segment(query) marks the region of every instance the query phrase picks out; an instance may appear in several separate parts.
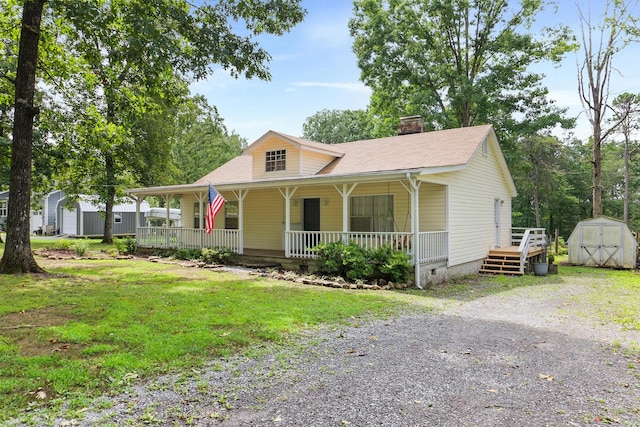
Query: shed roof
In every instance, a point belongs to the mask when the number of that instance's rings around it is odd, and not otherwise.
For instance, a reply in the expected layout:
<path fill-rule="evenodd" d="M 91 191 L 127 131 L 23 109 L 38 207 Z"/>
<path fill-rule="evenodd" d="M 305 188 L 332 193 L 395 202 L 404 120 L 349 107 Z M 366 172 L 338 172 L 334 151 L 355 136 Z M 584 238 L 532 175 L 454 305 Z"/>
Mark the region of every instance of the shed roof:
<path fill-rule="evenodd" d="M 105 204 L 100 202 L 96 203 L 99 196 L 89 195 L 79 195 L 77 202 L 78 208 L 83 212 L 100 212 L 105 210 Z M 132 212 L 136 212 L 136 203 L 132 201 L 131 202 L 127 201 L 127 202 L 118 203 L 114 205 L 113 212 L 119 213 Z M 140 206 L 140 212 L 144 213 L 150 209 L 149 202 L 143 201 Z M 64 205 L 67 201 L 67 197 L 63 197 L 58 203 Z"/>

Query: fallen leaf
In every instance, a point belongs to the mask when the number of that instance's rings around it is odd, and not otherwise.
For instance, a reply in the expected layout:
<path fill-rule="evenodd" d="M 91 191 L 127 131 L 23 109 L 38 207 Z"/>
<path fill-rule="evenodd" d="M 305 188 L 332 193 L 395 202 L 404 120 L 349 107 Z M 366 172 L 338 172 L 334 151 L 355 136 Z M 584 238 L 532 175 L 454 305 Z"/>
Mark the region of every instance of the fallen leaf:
<path fill-rule="evenodd" d="M 377 340 L 377 336 L 373 335 L 369 338 L 372 340 Z"/>
<path fill-rule="evenodd" d="M 56 338 L 52 338 L 50 341 L 51 344 L 53 344 L 57 343 L 58 339 Z"/>
<path fill-rule="evenodd" d="M 496 393 L 499 392 L 495 389 L 488 389 L 487 391 L 491 393 Z"/>
<path fill-rule="evenodd" d="M 548 381 L 554 381 L 554 377 L 546 374 L 540 374 L 537 376 L 541 379 L 546 379 Z"/>
<path fill-rule="evenodd" d="M 69 344 L 64 344 L 59 347 L 61 349 L 67 349 L 69 348 Z"/>
<path fill-rule="evenodd" d="M 220 337 L 224 337 L 230 335 L 230 332 L 226 332 L 224 333 L 219 335 Z"/>
<path fill-rule="evenodd" d="M 36 393 L 35 398 L 39 400 L 43 400 L 47 398 L 47 395 L 45 391 L 41 390 Z"/>
<path fill-rule="evenodd" d="M 275 422 L 280 423 L 282 420 L 280 416 L 278 416 L 272 420 L 274 421 L 272 422 Z"/>

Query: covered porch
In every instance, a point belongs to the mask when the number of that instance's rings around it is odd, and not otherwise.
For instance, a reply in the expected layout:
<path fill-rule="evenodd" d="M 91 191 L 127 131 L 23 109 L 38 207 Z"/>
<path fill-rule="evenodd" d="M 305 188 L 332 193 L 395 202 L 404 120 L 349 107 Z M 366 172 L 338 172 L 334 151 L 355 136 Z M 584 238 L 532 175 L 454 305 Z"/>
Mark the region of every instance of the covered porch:
<path fill-rule="evenodd" d="M 137 224 L 136 238 L 139 247 L 169 249 L 228 248 L 241 255 L 257 251 L 278 251 L 287 259 L 311 260 L 317 257 L 312 249 L 320 243 L 353 242 L 363 247 L 372 249 L 388 245 L 407 254 L 414 266 L 433 264 L 446 265 L 449 255 L 449 234 L 447 228 L 446 186 L 423 181 L 414 175 L 404 173 L 391 177 L 366 177 L 350 183 L 339 182 L 331 183 L 304 180 L 275 186 L 273 183 L 251 184 L 243 188 L 229 188 L 223 184 L 215 185 L 216 190 L 226 199 L 225 209 L 217 215 L 215 228 L 209 235 L 204 229 L 208 185 L 189 185 L 129 190 L 129 195 L 139 204 L 148 197 L 154 196 L 163 201 L 169 219 L 170 208 L 179 200 L 182 222 L 180 227 L 171 226 L 170 220 L 158 227 L 147 227 Z"/>

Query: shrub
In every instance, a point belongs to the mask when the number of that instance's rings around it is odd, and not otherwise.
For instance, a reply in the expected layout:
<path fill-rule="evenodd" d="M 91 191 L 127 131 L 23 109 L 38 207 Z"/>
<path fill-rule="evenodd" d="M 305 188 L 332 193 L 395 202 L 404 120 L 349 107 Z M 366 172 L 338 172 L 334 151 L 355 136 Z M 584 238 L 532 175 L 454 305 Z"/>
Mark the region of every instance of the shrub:
<path fill-rule="evenodd" d="M 176 259 L 185 260 L 195 260 L 200 259 L 202 255 L 202 251 L 199 249 L 181 249 L 183 248 L 176 250 L 175 255 L 174 255 Z"/>
<path fill-rule="evenodd" d="M 202 248 L 201 253 L 200 260 L 208 264 L 228 264 L 233 263 L 237 254 L 229 248 L 222 248 L 218 249 Z"/>
<path fill-rule="evenodd" d="M 375 249 L 365 249 L 352 242 L 345 244 L 341 242 L 322 243 L 314 248 L 319 257 L 322 273 L 332 276 L 336 275 L 354 281 L 370 280 L 378 278 L 382 278 L 396 282 L 405 282 L 409 278 L 411 266 L 408 257 L 404 252 L 393 249 L 388 245 Z"/>
<path fill-rule="evenodd" d="M 71 249 L 73 243 L 71 240 L 67 239 L 60 239 L 55 242 L 54 247 L 56 249 Z"/>
<path fill-rule="evenodd" d="M 77 241 L 71 245 L 71 247 L 75 252 L 77 256 L 81 257 L 85 255 L 88 247 L 87 243 L 83 241 Z"/>
<path fill-rule="evenodd" d="M 117 249 L 120 254 L 134 254 L 137 250 L 137 242 L 135 238 L 129 237 L 119 239 L 114 239 L 114 243 Z"/>

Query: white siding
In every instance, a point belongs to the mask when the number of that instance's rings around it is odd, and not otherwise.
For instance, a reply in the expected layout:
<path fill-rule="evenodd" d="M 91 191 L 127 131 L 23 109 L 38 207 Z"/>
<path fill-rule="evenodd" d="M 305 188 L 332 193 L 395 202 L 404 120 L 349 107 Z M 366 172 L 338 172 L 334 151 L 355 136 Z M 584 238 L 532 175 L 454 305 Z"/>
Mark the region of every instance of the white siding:
<path fill-rule="evenodd" d="M 497 159 L 497 141 L 493 140 L 489 142 L 489 155 L 484 157 L 480 146 L 467 166 L 461 171 L 438 175 L 429 175 L 424 177 L 430 181 L 448 185 L 448 192 L 447 196 L 449 201 L 448 218 L 450 252 L 449 265 L 453 266 L 483 259 L 495 245 L 494 203 L 496 199 L 503 201 L 500 207 L 500 246 L 510 246 L 511 210 L 511 196 L 508 190 L 509 186 L 501 171 L 500 165 Z"/>

